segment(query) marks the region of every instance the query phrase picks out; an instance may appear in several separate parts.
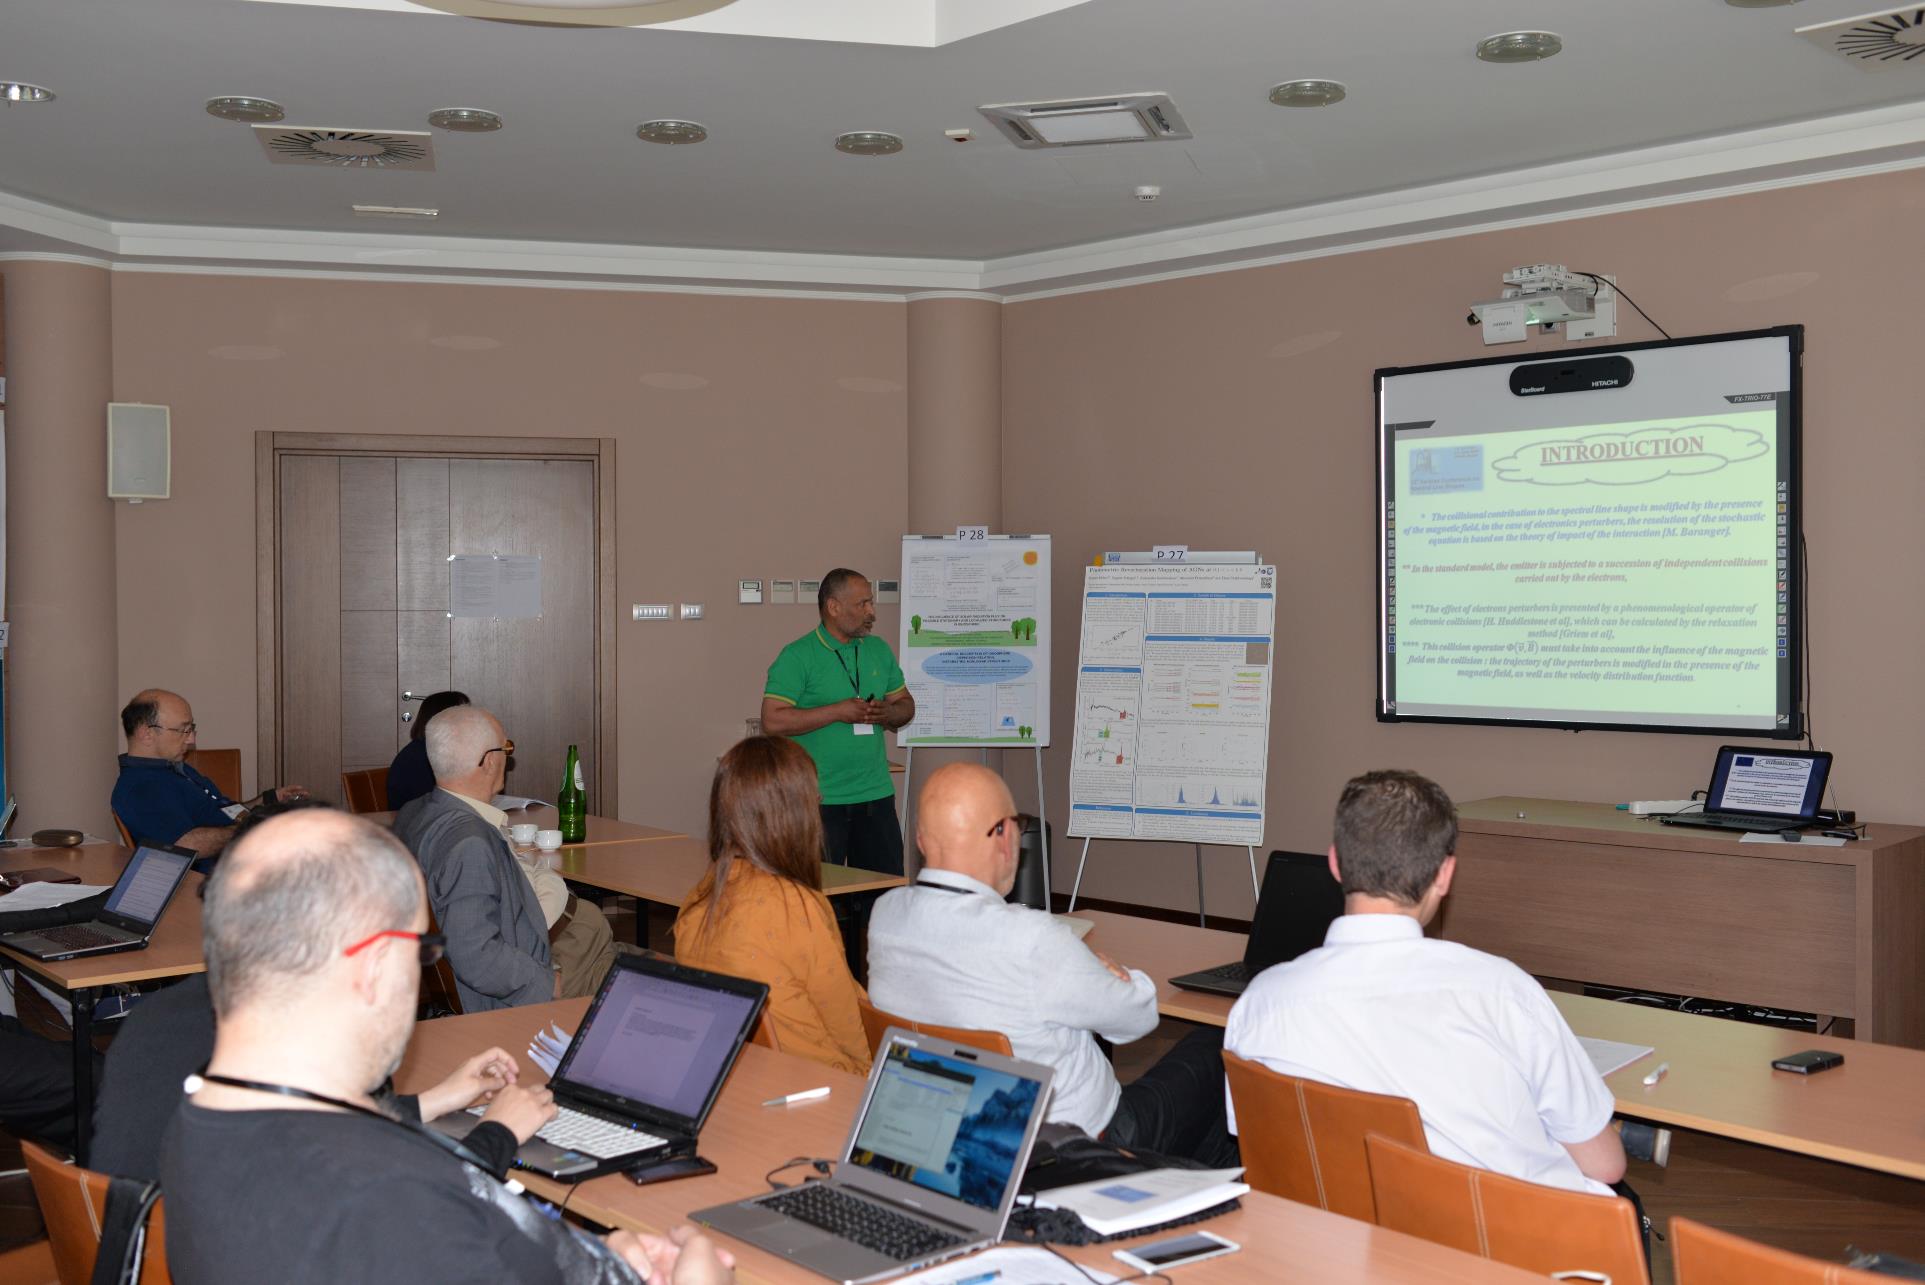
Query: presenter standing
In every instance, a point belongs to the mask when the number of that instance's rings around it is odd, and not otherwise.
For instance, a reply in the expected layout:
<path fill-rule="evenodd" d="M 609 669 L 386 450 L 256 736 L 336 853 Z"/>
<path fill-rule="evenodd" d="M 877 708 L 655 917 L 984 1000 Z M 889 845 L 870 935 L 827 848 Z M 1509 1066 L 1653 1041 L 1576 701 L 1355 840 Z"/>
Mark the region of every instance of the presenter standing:
<path fill-rule="evenodd" d="M 871 636 L 875 618 L 871 582 L 855 571 L 839 567 L 824 575 L 818 592 L 819 626 L 783 649 L 769 668 L 760 715 L 765 733 L 795 738 L 816 763 L 828 861 L 899 875 L 903 872 L 902 841 L 882 732 L 899 728 L 914 719 L 915 705 L 899 663 L 885 640 Z"/>

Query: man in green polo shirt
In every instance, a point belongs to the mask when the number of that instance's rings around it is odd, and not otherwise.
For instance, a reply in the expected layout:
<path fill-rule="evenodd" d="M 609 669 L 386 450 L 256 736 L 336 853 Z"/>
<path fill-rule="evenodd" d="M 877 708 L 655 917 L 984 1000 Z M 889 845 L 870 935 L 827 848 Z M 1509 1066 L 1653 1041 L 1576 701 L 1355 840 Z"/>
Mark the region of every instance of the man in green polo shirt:
<path fill-rule="evenodd" d="M 903 672 L 886 641 L 870 636 L 876 619 L 870 582 L 857 572 L 839 567 L 823 577 L 818 594 L 819 626 L 783 649 L 768 670 L 760 718 L 765 732 L 797 739 L 816 763 L 828 860 L 898 875 L 903 872 L 902 841 L 882 731 L 896 729 L 913 720 L 915 709 Z"/>

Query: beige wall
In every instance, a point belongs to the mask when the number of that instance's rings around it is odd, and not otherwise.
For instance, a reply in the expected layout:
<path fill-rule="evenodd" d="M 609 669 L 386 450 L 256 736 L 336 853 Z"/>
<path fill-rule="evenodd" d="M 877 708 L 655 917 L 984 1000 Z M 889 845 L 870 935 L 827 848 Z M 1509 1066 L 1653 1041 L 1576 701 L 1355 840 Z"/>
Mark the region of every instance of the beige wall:
<path fill-rule="evenodd" d="M 1106 547 L 1256 548 L 1279 564 L 1281 585 L 1269 780 L 1269 846 L 1322 850 L 1337 789 L 1352 773 L 1395 765 L 1430 773 L 1459 799 L 1506 793 L 1602 800 L 1680 796 L 1703 786 L 1715 741 L 1691 736 L 1377 724 L 1373 718 L 1374 648 L 1372 370 L 1522 352 L 1522 345 L 1487 349 L 1463 318 L 1471 301 L 1492 296 L 1504 268 L 1544 260 L 1615 275 L 1675 335 L 1803 323 L 1807 328 L 1804 468 L 1811 567 L 1813 711 L 1819 743 L 1837 753 L 1836 802 L 1875 819 L 1925 822 L 1916 745 L 1925 709 L 1916 657 L 1925 631 L 1925 597 L 1918 588 L 1925 509 L 1916 498 L 1925 454 L 1917 397 L 1919 265 L 1901 250 L 1925 216 L 1925 177 L 1914 171 L 1016 304 L 1004 310 L 1004 518 L 1010 529 L 1052 532 L 1060 555 L 1054 605 L 1058 620 L 1078 618 L 1078 560 Z M 1112 843 L 1092 851 L 1088 895 L 1190 908 L 1195 905 L 1188 848 Z M 1067 647 L 1055 653 L 1050 813 L 1063 817 L 1075 659 Z M 1240 853 L 1212 852 L 1211 910 L 1246 914 L 1251 899 Z M 1629 308 L 1620 308 L 1622 340 L 1657 337 Z M 1057 861 L 1056 886 L 1067 889 L 1074 861 Z M 1562 335 L 1530 345 L 1564 351 Z"/>
<path fill-rule="evenodd" d="M 815 576 L 840 561 L 872 569 L 892 565 L 905 519 L 905 309 L 901 304 L 405 283 L 119 273 L 113 277 L 114 396 L 173 407 L 173 499 L 117 509 L 119 696 L 150 683 L 174 687 L 193 701 L 204 745 L 239 745 L 254 789 L 255 724 L 253 434 L 257 431 L 589 436 L 617 438 L 617 635 L 621 815 L 701 831 L 713 761 L 758 710 L 763 670 L 780 646 L 814 624 L 814 607 L 736 606 L 736 579 Z M 706 621 L 640 624 L 627 619 L 630 602 L 704 602 Z M 554 789 L 559 765 L 529 765 L 528 790 Z M 94 718 L 111 718 L 105 693 L 87 702 Z M 878 630 L 895 631 L 893 609 Z"/>

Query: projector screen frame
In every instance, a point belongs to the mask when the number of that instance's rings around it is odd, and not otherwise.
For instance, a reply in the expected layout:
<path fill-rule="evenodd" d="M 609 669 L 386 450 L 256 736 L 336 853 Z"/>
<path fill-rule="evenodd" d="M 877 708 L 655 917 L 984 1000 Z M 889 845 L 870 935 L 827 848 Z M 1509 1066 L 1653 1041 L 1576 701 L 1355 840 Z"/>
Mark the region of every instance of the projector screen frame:
<path fill-rule="evenodd" d="M 1378 369 L 1373 374 L 1373 460 L 1376 536 L 1374 542 L 1376 680 L 1373 699 L 1376 722 L 1484 726 L 1577 731 L 1616 731 L 1732 737 L 1779 741 L 1804 741 L 1808 728 L 1807 583 L 1802 518 L 1803 496 L 1803 379 L 1804 325 L 1788 324 L 1774 327 L 1589 347 L 1569 353 L 1539 352 Z M 1476 367 L 1515 367 L 1578 363 L 1608 356 L 1778 337 L 1786 341 L 1789 380 L 1780 447 L 1788 459 L 1786 584 L 1788 588 L 1785 669 L 1790 679 L 1788 722 L 1771 728 L 1571 719 L 1527 719 L 1466 715 L 1406 714 L 1387 707 L 1389 647 L 1388 602 L 1389 551 L 1386 542 L 1386 453 L 1392 444 L 1385 411 L 1385 381 L 1396 377 Z"/>

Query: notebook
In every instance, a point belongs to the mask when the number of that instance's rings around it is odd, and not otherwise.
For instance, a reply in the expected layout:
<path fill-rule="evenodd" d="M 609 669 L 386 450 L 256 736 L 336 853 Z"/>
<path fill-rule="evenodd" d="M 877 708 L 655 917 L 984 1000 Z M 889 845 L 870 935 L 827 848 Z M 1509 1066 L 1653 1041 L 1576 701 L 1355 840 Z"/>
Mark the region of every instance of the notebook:
<path fill-rule="evenodd" d="M 693 1213 L 693 1219 L 846 1285 L 894 1277 L 994 1243 L 1001 1238 L 1050 1095 L 1052 1068 L 890 1027 L 879 1047 L 856 1119 L 832 1178 Z"/>
<path fill-rule="evenodd" d="M 1270 853 L 1243 960 L 1171 978 L 1171 984 L 1185 989 L 1235 996 L 1239 996 L 1261 971 L 1323 945 L 1330 923 L 1343 913 L 1344 901 L 1340 884 L 1331 876 L 1326 855 L 1277 851 Z"/>
<path fill-rule="evenodd" d="M 767 984 L 700 970 L 655 957 L 618 955 L 550 1080 L 559 1114 L 518 1149 L 515 1166 L 571 1182 L 695 1152 L 698 1136 L 767 998 Z M 459 1140 L 476 1126 L 484 1107 L 430 1121 L 434 1130 Z"/>
<path fill-rule="evenodd" d="M 44 962 L 145 948 L 157 924 L 198 854 L 186 849 L 145 843 L 137 847 L 112 889 L 99 915 L 90 921 L 16 932 L 0 936 L 0 945 Z"/>
<path fill-rule="evenodd" d="M 1757 832 L 1792 831 L 1816 823 L 1832 762 L 1831 752 L 1811 750 L 1767 750 L 1727 745 L 1719 748 L 1703 811 L 1658 816 L 1663 824 Z"/>

